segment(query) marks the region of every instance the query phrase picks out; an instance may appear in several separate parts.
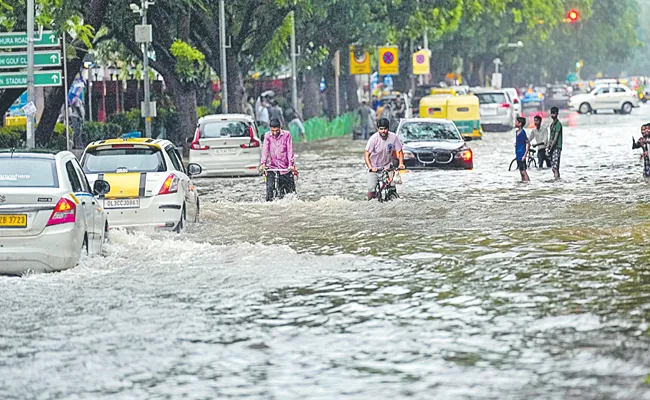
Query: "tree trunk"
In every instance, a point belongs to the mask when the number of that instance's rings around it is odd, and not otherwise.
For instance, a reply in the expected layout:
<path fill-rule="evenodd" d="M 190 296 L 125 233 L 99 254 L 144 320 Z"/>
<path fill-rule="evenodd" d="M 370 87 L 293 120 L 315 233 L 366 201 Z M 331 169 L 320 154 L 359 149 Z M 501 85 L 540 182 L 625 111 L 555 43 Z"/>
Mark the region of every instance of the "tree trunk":
<path fill-rule="evenodd" d="M 240 51 L 234 48 L 227 51 L 227 60 L 228 96 L 228 113 L 243 113 L 244 111 L 243 107 L 245 96 L 245 90 L 243 82 L 242 67 L 238 60 Z"/>
<path fill-rule="evenodd" d="M 333 66 L 331 62 L 327 61 L 323 68 L 323 73 L 325 80 L 326 84 L 325 97 L 327 102 L 327 106 L 326 108 L 328 116 L 331 119 L 337 116 L 336 113 L 336 88 L 335 71 Z"/>
<path fill-rule="evenodd" d="M 174 74 L 169 74 L 163 77 L 167 85 L 170 90 L 179 124 L 178 128 L 178 132 L 168 132 L 168 136 L 170 140 L 178 145 L 183 145 L 186 149 L 185 139 L 191 136 L 194 132 L 198 121 L 197 106 L 197 98 L 196 89 L 193 85 L 185 84 L 178 80 Z"/>
<path fill-rule="evenodd" d="M 320 68 L 312 68 L 312 69 L 304 73 L 304 81 L 302 87 L 302 92 L 301 96 L 304 104 L 303 115 L 304 119 L 322 116 L 323 111 L 321 103 L 320 84 L 322 77 L 322 72 Z"/>
<path fill-rule="evenodd" d="M 356 76 L 352 75 L 348 75 L 347 78 L 347 111 L 353 111 L 359 108 L 359 100 L 357 90 L 358 92 L 358 87 L 356 79 Z"/>
<path fill-rule="evenodd" d="M 53 89 L 46 95 L 45 102 L 45 106 L 39 123 L 35 132 L 35 140 L 37 145 L 44 146 L 51 141 L 54 129 L 62 108 L 64 104 L 64 100 L 70 87 L 73 83 L 76 75 L 80 70 L 83 64 L 83 57 L 85 57 L 86 51 L 78 50 L 77 55 L 79 57 L 67 62 L 68 75 L 67 76 L 69 87 L 60 86 Z"/>
<path fill-rule="evenodd" d="M 68 87 L 58 86 L 46 96 L 45 103 L 45 107 L 39 124 L 35 132 L 35 139 L 37 144 L 45 145 L 51 140 L 52 134 L 59 115 L 70 86 L 74 83 L 74 78 L 81 69 L 83 64 L 83 60 L 88 51 L 82 42 L 72 42 L 77 46 L 76 54 L 76 58 L 67 62 L 68 76 Z M 103 23 L 107 8 L 110 0 L 88 0 L 88 3 L 83 10 L 83 19 L 84 23 L 90 25 L 94 31 L 98 31 Z"/>

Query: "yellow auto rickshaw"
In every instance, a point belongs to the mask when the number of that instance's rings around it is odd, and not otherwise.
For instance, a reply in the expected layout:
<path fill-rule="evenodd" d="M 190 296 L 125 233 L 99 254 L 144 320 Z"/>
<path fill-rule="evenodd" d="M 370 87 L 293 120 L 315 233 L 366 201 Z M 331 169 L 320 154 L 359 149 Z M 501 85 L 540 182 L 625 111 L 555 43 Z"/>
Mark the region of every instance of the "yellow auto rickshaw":
<path fill-rule="evenodd" d="M 420 118 L 440 118 L 452 120 L 455 124 L 463 137 L 468 140 L 482 139 L 482 131 L 480 123 L 480 111 L 479 100 L 475 95 L 449 96 L 434 95 L 425 97 L 420 100 Z"/>

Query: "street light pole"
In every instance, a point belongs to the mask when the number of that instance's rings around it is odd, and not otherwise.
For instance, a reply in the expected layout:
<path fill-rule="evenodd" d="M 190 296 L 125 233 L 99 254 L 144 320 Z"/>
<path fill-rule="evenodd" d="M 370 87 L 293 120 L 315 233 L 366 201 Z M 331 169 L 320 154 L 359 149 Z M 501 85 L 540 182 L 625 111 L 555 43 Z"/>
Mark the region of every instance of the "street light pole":
<path fill-rule="evenodd" d="M 220 20 L 219 25 L 220 29 L 221 59 L 221 87 L 223 95 L 222 96 L 222 113 L 228 113 L 228 101 L 227 78 L 227 66 L 226 51 L 227 47 L 226 45 L 225 16 L 225 0 L 220 0 L 219 9 L 219 14 Z"/>
<path fill-rule="evenodd" d="M 150 138 L 152 137 L 151 110 L 150 81 L 149 83 L 149 59 L 148 55 L 149 51 L 149 42 L 145 41 L 143 44 L 143 57 L 144 79 L 144 103 L 145 125 L 145 137 Z M 143 27 L 147 25 L 147 12 L 149 4 L 147 0 L 142 0 L 141 3 L 142 23 Z"/>
<path fill-rule="evenodd" d="M 34 100 L 34 39 L 35 7 L 34 0 L 28 0 L 27 3 L 27 81 L 28 88 L 27 89 L 28 94 L 27 99 L 27 104 L 33 104 Z M 27 129 L 26 136 L 28 148 L 35 148 L 34 123 L 34 114 L 31 115 L 27 115 Z M 67 60 L 63 60 L 64 64 Z"/>
<path fill-rule="evenodd" d="M 292 79 L 292 103 L 294 111 L 298 113 L 298 107 L 297 80 L 296 44 L 295 27 L 295 13 L 293 10 L 291 13 L 291 57 Z"/>

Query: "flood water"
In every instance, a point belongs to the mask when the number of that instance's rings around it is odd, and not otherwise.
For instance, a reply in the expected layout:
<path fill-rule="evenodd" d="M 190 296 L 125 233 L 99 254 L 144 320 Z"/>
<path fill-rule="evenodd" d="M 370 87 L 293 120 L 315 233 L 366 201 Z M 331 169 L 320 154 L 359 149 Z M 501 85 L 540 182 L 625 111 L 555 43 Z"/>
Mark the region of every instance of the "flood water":
<path fill-rule="evenodd" d="M 530 170 L 531 184 L 519 184 L 519 172 L 506 170 L 514 155 L 514 133 L 487 133 L 482 141 L 470 142 L 475 155 L 474 171 L 424 171 L 405 174 L 399 201 L 383 204 L 366 202 L 362 143 L 344 139 L 297 145 L 298 197 L 271 204 L 264 203 L 264 182 L 259 178 L 197 180 L 202 199 L 202 222 L 181 236 L 168 233 L 113 233 L 106 257 L 85 260 L 76 268 L 60 273 L 0 279 L 0 399 L 203 399 L 226 398 L 273 399 L 568 399 L 650 399 L 650 318 L 649 183 L 643 180 L 639 150 L 631 151 L 631 138 L 650 117 L 650 106 L 625 116 L 611 114 L 571 117 L 571 128 L 566 124 L 560 181 L 554 181 L 551 170 Z"/>

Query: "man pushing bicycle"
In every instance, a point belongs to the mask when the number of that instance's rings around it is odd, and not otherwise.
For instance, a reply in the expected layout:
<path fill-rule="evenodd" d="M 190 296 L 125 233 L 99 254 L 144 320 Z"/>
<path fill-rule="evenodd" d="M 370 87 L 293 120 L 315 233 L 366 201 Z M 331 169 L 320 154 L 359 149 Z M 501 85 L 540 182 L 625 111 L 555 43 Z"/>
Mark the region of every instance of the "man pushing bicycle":
<path fill-rule="evenodd" d="M 262 154 L 261 163 L 259 168 L 260 172 L 265 173 L 267 179 L 266 184 L 267 193 L 266 198 L 267 201 L 273 201 L 276 194 L 280 199 L 286 194 L 295 193 L 295 186 L 294 177 L 297 173 L 294 162 L 294 153 L 292 141 L 292 137 L 289 131 L 281 130 L 281 122 L 277 119 L 270 120 L 270 134 L 265 135 Z"/>
<path fill-rule="evenodd" d="M 372 135 L 368 141 L 364 155 L 365 163 L 368 169 L 367 182 L 368 196 L 368 200 L 373 200 L 376 196 L 375 190 L 380 179 L 378 172 L 383 169 L 387 169 L 391 167 L 393 158 L 396 156 L 399 161 L 399 169 L 405 169 L 404 160 L 403 147 L 399 138 L 395 133 L 389 132 L 390 121 L 385 118 L 381 118 L 378 123 L 378 132 Z"/>

